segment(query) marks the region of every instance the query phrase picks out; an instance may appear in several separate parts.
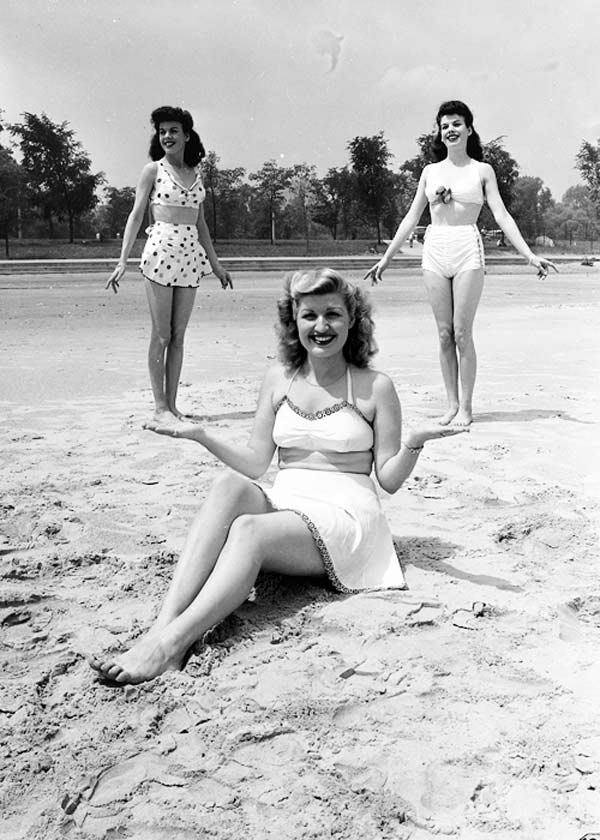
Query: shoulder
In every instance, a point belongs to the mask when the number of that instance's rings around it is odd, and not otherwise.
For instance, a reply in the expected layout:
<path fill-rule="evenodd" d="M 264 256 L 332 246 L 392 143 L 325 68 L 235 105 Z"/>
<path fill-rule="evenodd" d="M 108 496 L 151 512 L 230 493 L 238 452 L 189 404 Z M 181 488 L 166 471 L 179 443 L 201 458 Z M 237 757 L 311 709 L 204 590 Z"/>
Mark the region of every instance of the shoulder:
<path fill-rule="evenodd" d="M 292 374 L 280 363 L 275 363 L 267 369 L 263 379 L 261 390 L 261 394 L 268 399 L 275 403 L 286 393 Z"/>
<path fill-rule="evenodd" d="M 389 376 L 381 371 L 367 367 L 363 368 L 351 367 L 352 378 L 356 393 L 364 398 L 372 397 L 376 401 L 395 392 L 395 388 Z"/>
<path fill-rule="evenodd" d="M 372 371 L 373 377 L 373 389 L 375 397 L 388 397 L 392 394 L 396 395 L 396 389 L 389 375 L 381 371 L 374 370 Z"/>
<path fill-rule="evenodd" d="M 434 178 L 436 173 L 439 172 L 440 167 L 442 162 L 434 162 L 426 165 L 423 169 L 421 174 L 420 183 L 423 185 L 427 184 L 429 178 Z"/>
<path fill-rule="evenodd" d="M 482 180 L 487 180 L 491 178 L 495 178 L 495 173 L 493 167 L 489 163 L 481 161 L 475 161 L 476 166 L 477 164 L 479 174 Z"/>
<path fill-rule="evenodd" d="M 141 199 L 146 200 L 154 185 L 156 177 L 157 167 L 156 162 L 148 162 L 143 168 L 141 172 L 137 187 L 137 196 Z"/>
<path fill-rule="evenodd" d="M 434 167 L 436 167 L 440 164 L 434 163 L 430 163 L 425 165 L 422 171 L 421 176 L 421 180 L 426 180 L 428 176 L 434 171 Z"/>
<path fill-rule="evenodd" d="M 140 181 L 152 181 L 155 179 L 158 169 L 158 161 L 151 161 L 146 163 L 141 172 Z"/>
<path fill-rule="evenodd" d="M 276 362 L 268 367 L 265 373 L 263 381 L 270 384 L 278 384 L 285 381 L 286 382 L 290 379 L 292 374 L 286 369 L 282 363 Z"/>

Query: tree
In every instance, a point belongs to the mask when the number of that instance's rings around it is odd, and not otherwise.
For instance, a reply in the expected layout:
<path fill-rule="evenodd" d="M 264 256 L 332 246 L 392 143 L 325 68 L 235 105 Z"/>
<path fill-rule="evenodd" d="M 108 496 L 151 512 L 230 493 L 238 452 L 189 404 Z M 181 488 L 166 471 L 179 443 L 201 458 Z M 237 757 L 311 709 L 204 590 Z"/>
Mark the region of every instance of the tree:
<path fill-rule="evenodd" d="M 569 188 L 563 196 L 561 201 L 547 211 L 545 218 L 546 229 L 552 237 L 566 239 L 571 247 L 575 240 L 589 240 L 591 250 L 594 239 L 598 239 L 600 229 L 597 210 L 591 198 L 589 188 L 581 184 Z"/>
<path fill-rule="evenodd" d="M 105 190 L 105 201 L 95 209 L 95 225 L 100 232 L 111 238 L 123 232 L 128 216 L 133 207 L 135 196 L 135 188 L 126 186 L 122 188 L 107 186 Z"/>
<path fill-rule="evenodd" d="M 576 156 L 576 168 L 580 171 L 581 175 L 589 190 L 589 194 L 597 209 L 600 209 L 600 140 L 598 140 L 595 146 L 588 142 L 584 141 L 581 146 Z"/>
<path fill-rule="evenodd" d="M 413 158 L 407 160 L 401 165 L 400 170 L 402 173 L 411 178 L 415 185 L 415 189 L 425 166 L 436 161 L 433 152 L 433 144 L 434 136 L 431 134 L 423 134 L 418 137 L 416 141 L 419 148 L 419 154 Z"/>
<path fill-rule="evenodd" d="M 400 167 L 400 177 L 397 184 L 397 203 L 400 217 L 404 216 L 412 203 L 423 169 L 427 165 L 436 161 L 433 152 L 434 135 L 430 133 L 419 135 L 416 141 L 419 148 L 419 154 L 413 158 L 406 160 Z M 420 219 L 420 224 L 429 224 L 430 220 L 429 208 L 426 207 Z"/>
<path fill-rule="evenodd" d="M 70 242 L 74 241 L 74 223 L 77 218 L 94 207 L 98 200 L 95 194 L 96 188 L 105 181 L 103 173 L 92 174 L 91 169 L 91 160 L 83 150 L 80 142 L 75 139 L 75 131 L 67 127 L 69 123 L 55 124 L 43 112 L 41 116 L 25 112 L 21 123 L 10 126 L 11 133 L 19 138 L 22 161 L 34 202 L 48 221 L 51 236 L 53 232 L 53 218 L 68 218 Z"/>
<path fill-rule="evenodd" d="M 17 225 L 22 196 L 25 188 L 25 177 L 22 169 L 15 160 L 10 150 L 0 147 L 0 234 L 4 240 L 6 257 L 10 257 L 9 238 L 11 228 Z"/>
<path fill-rule="evenodd" d="M 249 174 L 249 180 L 256 184 L 255 190 L 264 201 L 268 212 L 270 236 L 271 244 L 275 244 L 276 239 L 275 232 L 275 219 L 283 203 L 285 191 L 290 185 L 293 173 L 292 169 L 279 166 L 274 160 L 269 160 L 257 173 Z"/>
<path fill-rule="evenodd" d="M 503 148 L 504 136 L 500 136 L 482 145 L 483 160 L 491 165 L 495 173 L 500 195 L 510 213 L 513 200 L 513 190 L 515 182 L 519 176 L 519 168 L 515 159 Z M 497 225 L 489 207 L 484 204 L 479 220 L 479 224 L 482 229 L 494 229 Z M 503 231 L 500 237 L 501 245 L 506 244 Z"/>
<path fill-rule="evenodd" d="M 214 151 L 209 151 L 202 165 L 204 185 L 207 193 L 206 214 L 213 241 L 217 240 L 219 232 L 222 236 L 231 235 L 234 231 L 236 211 L 239 207 L 240 192 L 245 171 L 242 167 L 231 169 L 220 169 L 218 165 L 220 159 Z"/>
<path fill-rule="evenodd" d="M 349 238 L 356 193 L 356 180 L 354 174 L 346 166 L 342 168 L 330 168 L 323 179 L 319 180 L 315 185 L 316 199 L 313 215 L 314 220 L 328 229 L 333 239 L 337 239 L 339 229 L 341 224 L 343 236 Z"/>
<path fill-rule="evenodd" d="M 291 204 L 296 206 L 300 220 L 300 224 L 306 244 L 306 255 L 310 250 L 310 234 L 314 210 L 317 201 L 318 187 L 318 181 L 315 166 L 303 163 L 293 166 L 290 184 Z"/>
<path fill-rule="evenodd" d="M 389 150 L 383 131 L 371 137 L 356 137 L 347 144 L 350 155 L 352 169 L 356 177 L 356 188 L 358 200 L 367 215 L 375 226 L 377 231 L 377 241 L 381 244 L 382 218 L 385 210 L 389 205 L 390 197 L 393 193 L 393 182 L 392 173 L 388 167 L 388 163 L 393 156 Z"/>
<path fill-rule="evenodd" d="M 495 173 L 500 195 L 506 207 L 510 212 L 513 196 L 513 189 L 515 182 L 519 176 L 519 168 L 516 161 L 503 147 L 504 136 L 501 136 L 482 145 L 483 151 L 483 160 L 491 165 Z"/>
<path fill-rule="evenodd" d="M 516 179 L 513 188 L 512 213 L 521 231 L 526 238 L 533 239 L 539 235 L 545 234 L 544 218 L 546 213 L 554 203 L 550 190 L 544 186 L 543 182 L 539 177 L 524 176 Z"/>

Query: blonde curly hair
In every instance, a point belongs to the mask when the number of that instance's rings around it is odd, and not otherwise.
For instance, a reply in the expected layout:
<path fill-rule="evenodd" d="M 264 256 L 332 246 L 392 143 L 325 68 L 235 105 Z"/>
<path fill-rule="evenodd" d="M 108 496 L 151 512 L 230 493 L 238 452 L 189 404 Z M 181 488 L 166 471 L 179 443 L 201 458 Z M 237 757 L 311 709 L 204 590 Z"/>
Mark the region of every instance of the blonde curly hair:
<path fill-rule="evenodd" d="M 321 295 L 336 293 L 341 295 L 350 318 L 351 324 L 343 353 L 347 362 L 361 368 L 368 366 L 371 358 L 378 351 L 374 338 L 374 326 L 370 302 L 361 288 L 352 284 L 333 269 L 327 267 L 305 271 L 300 271 L 289 274 L 284 278 L 284 296 L 277 301 L 279 321 L 276 326 L 279 340 L 279 355 L 282 362 L 288 370 L 297 369 L 303 364 L 307 356 L 307 352 L 300 342 L 296 321 L 298 301 L 305 295 Z"/>

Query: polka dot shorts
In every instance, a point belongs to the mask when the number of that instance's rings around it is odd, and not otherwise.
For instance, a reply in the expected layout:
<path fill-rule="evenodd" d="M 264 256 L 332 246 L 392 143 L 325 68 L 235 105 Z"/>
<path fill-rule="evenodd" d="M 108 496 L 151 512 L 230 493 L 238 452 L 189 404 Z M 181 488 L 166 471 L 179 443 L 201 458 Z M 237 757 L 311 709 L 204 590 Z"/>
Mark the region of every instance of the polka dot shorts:
<path fill-rule="evenodd" d="M 179 287 L 198 287 L 201 278 L 212 271 L 208 258 L 198 239 L 198 233 L 196 225 L 175 224 L 157 221 L 146 230 L 148 237 L 141 257 L 140 270 L 145 277 L 161 285 Z"/>

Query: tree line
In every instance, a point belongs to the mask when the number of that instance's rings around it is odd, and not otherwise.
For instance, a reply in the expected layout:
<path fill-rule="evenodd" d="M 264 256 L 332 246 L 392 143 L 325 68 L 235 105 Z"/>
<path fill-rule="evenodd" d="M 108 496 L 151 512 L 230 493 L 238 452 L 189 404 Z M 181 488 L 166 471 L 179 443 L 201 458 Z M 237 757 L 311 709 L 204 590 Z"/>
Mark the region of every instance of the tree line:
<path fill-rule="evenodd" d="M 401 218 L 407 212 L 423 167 L 432 160 L 432 135 L 425 133 L 416 138 L 417 154 L 394 169 L 388 142 L 382 131 L 372 136 L 357 136 L 346 143 L 347 162 L 319 177 L 313 164 L 303 163 L 285 167 L 270 159 L 257 172 L 247 172 L 243 167 L 222 168 L 216 151 L 209 151 L 202 165 L 206 193 L 205 213 L 213 240 L 252 239 L 306 239 L 307 252 L 313 238 L 384 240 L 392 237 Z M 92 162 L 68 122 L 55 123 L 45 114 L 23 113 L 21 122 L 4 125 L 0 115 L 0 137 L 9 136 L 9 145 L 0 141 L 0 231 L 8 255 L 9 237 L 68 237 L 71 242 L 77 237 L 113 238 L 121 234 L 134 201 L 134 187 L 111 187 L 102 172 L 92 172 Z M 505 148 L 503 136 L 483 144 L 484 159 L 495 168 L 501 196 L 526 238 L 532 241 L 541 236 L 569 242 L 598 239 L 600 212 L 600 139 L 596 145 L 583 141 L 574 158 L 584 183 L 570 187 L 557 203 L 540 177 L 522 176 L 517 162 Z M 480 227 L 493 231 L 496 222 L 485 206 L 479 221 Z M 429 223 L 427 209 L 420 223 Z"/>

